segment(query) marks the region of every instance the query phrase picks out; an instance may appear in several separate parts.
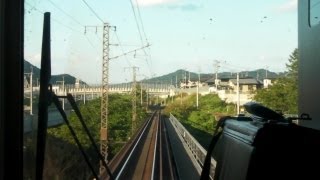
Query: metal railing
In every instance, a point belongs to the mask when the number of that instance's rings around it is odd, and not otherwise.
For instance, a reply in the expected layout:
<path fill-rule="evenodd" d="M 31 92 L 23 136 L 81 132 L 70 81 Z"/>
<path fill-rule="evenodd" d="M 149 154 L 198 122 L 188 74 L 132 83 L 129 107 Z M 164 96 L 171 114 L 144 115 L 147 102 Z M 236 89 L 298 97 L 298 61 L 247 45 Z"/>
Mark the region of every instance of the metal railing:
<path fill-rule="evenodd" d="M 199 143 L 177 119 L 170 113 L 170 117 L 169 119 L 175 130 L 182 138 L 184 142 L 182 143 L 185 143 L 191 152 L 196 163 L 197 162 L 198 164 L 194 166 L 199 167 L 201 167 L 200 171 L 201 171 L 204 163 L 207 152 Z M 211 157 L 211 162 L 210 175 L 211 179 L 213 179 L 215 171 L 216 163 L 216 161 L 212 158 Z"/>

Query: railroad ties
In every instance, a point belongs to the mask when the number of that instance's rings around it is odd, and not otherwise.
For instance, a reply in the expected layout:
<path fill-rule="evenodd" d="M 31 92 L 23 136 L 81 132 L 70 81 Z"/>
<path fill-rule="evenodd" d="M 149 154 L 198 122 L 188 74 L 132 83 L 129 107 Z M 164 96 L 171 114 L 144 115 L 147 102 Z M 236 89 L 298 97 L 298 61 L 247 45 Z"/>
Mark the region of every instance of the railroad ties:
<path fill-rule="evenodd" d="M 162 117 L 160 111 L 156 111 L 145 123 L 142 127 L 135 135 L 121 150 L 109 163 L 110 168 L 113 174 L 116 179 L 138 179 L 136 180 L 145 179 L 166 180 L 175 179 L 179 179 L 177 173 L 167 133 L 166 126 Z M 100 179 L 108 179 L 107 173 L 103 173 Z"/>

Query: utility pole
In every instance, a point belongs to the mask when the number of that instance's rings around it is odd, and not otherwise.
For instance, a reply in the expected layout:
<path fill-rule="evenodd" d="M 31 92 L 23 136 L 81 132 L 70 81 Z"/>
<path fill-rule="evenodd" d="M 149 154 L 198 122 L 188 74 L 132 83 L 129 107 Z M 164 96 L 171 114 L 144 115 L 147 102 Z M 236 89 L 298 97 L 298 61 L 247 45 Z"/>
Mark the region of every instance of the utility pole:
<path fill-rule="evenodd" d="M 103 23 L 103 34 L 102 45 L 103 49 L 102 62 L 102 75 L 101 96 L 101 100 L 100 131 L 100 152 L 106 162 L 108 162 L 108 104 L 109 84 L 109 60 L 110 62 L 109 51 L 110 45 L 111 45 L 109 41 L 109 32 L 111 27 L 116 28 L 115 26 L 111 26 L 107 23 Z M 96 33 L 97 33 L 97 28 L 100 26 L 85 26 L 85 32 L 86 34 L 87 28 L 94 28 Z M 100 173 L 102 173 L 105 169 L 101 161 L 100 163 Z"/>
<path fill-rule="evenodd" d="M 147 95 L 146 93 L 147 97 L 146 96 L 147 100 L 145 101 L 147 101 L 146 110 L 148 110 L 149 102 L 149 86 L 147 82 L 146 87 L 146 91 Z"/>
<path fill-rule="evenodd" d="M 132 86 L 133 84 L 132 91 L 133 95 L 132 104 L 133 107 L 132 112 L 132 136 L 134 132 L 134 131 L 136 128 L 136 124 L 137 116 L 136 112 L 137 106 L 137 91 L 136 74 L 136 70 L 139 68 L 134 66 L 133 68 L 132 66 L 133 70 L 133 82 Z"/>
<path fill-rule="evenodd" d="M 140 95 L 141 107 L 143 104 L 143 99 L 142 94 L 143 96 L 142 85 L 142 81 L 140 84 Z"/>
<path fill-rule="evenodd" d="M 84 90 L 83 99 L 84 97 L 83 102 L 85 105 L 86 101 L 86 85 L 84 83 Z"/>
<path fill-rule="evenodd" d="M 132 91 L 132 129 L 131 133 L 133 136 L 135 129 L 136 131 L 137 115 L 136 111 L 137 105 L 137 98 L 136 93 L 137 93 L 136 76 L 136 71 L 137 69 L 138 71 L 139 67 L 134 66 L 132 67 L 131 67 L 133 72 L 133 76 Z"/>
<path fill-rule="evenodd" d="M 197 90 L 197 97 L 196 95 L 197 100 L 197 104 L 196 105 L 198 110 L 199 104 L 199 91 L 200 77 L 200 72 L 199 70 L 198 77 Z"/>
<path fill-rule="evenodd" d="M 126 55 L 130 53 L 134 53 L 139 50 L 141 50 L 145 48 L 151 46 L 148 44 L 140 48 L 129 51 L 117 56 L 111 57 L 109 57 L 109 46 L 112 45 L 116 45 L 114 44 L 110 44 L 109 41 L 109 31 L 111 27 L 113 27 L 115 32 L 117 27 L 113 26 L 111 26 L 107 23 L 103 23 L 103 51 L 102 72 L 102 78 L 101 99 L 101 118 L 100 139 L 100 149 L 101 153 L 107 163 L 107 155 L 108 145 L 107 147 L 108 139 L 108 131 L 107 127 L 108 123 L 108 107 L 109 75 L 109 62 L 111 59 L 115 59 Z M 97 26 L 85 26 L 85 32 L 86 34 L 87 27 L 94 27 L 97 33 Z M 102 163 L 100 163 L 100 171 L 101 173 L 104 169 Z"/>
<path fill-rule="evenodd" d="M 65 94 L 65 87 L 64 86 L 65 82 L 64 77 L 63 75 L 63 80 L 61 81 L 55 81 L 58 83 L 62 83 L 62 90 L 64 96 Z M 65 107 L 65 100 L 64 102 L 65 98 L 62 98 L 62 107 L 64 111 Z"/>
<path fill-rule="evenodd" d="M 182 105 L 182 91 L 180 87 L 180 105 Z"/>
<path fill-rule="evenodd" d="M 187 86 L 187 75 L 186 74 L 187 72 L 185 70 L 185 77 L 184 75 L 185 83 L 185 89 Z"/>
<path fill-rule="evenodd" d="M 32 83 L 33 79 L 33 68 L 31 65 L 30 69 L 31 67 L 30 78 L 30 115 L 33 115 L 33 81 Z"/>
<path fill-rule="evenodd" d="M 239 82 L 239 73 L 237 73 L 237 114 L 240 114 L 240 97 Z"/>
<path fill-rule="evenodd" d="M 176 84 L 175 88 L 179 87 L 178 86 L 177 75 L 176 76 Z"/>
<path fill-rule="evenodd" d="M 102 78 L 101 99 L 101 112 L 100 133 L 100 151 L 106 162 L 107 162 L 108 152 L 108 106 L 109 76 L 109 60 L 110 62 L 109 55 L 109 45 L 110 47 L 109 38 L 109 31 L 111 26 L 107 23 L 103 23 L 103 41 L 102 72 Z M 100 173 L 103 172 L 104 168 L 101 162 L 100 163 Z"/>
<path fill-rule="evenodd" d="M 220 61 L 216 60 L 214 60 L 215 64 L 214 62 L 215 76 L 215 80 L 216 92 L 218 89 L 217 90 L 218 85 L 218 73 L 220 66 Z"/>
<path fill-rule="evenodd" d="M 33 115 L 33 110 L 32 112 L 33 106 L 32 107 L 33 101 L 33 86 L 32 82 L 33 78 L 33 69 L 31 65 L 30 69 L 30 73 L 24 73 L 24 75 L 28 75 L 30 79 L 29 87 L 30 91 L 29 95 L 30 101 L 29 100 L 30 111 L 30 115 Z"/>
<path fill-rule="evenodd" d="M 266 76 L 265 74 L 265 79 L 267 79 L 268 75 L 268 66 L 266 66 L 266 72 L 265 70 Z"/>

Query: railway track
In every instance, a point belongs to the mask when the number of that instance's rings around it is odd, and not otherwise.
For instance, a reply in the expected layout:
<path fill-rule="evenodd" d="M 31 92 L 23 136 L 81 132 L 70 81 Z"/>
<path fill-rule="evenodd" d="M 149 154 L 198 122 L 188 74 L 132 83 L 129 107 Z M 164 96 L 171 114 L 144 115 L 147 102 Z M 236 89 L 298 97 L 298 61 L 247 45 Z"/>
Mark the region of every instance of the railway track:
<path fill-rule="evenodd" d="M 166 126 L 164 122 L 161 118 L 161 112 L 157 110 L 152 116 L 145 124 L 136 135 L 136 137 L 123 148 L 119 153 L 109 164 L 112 171 L 116 179 L 133 179 L 137 180 L 142 179 L 153 179 L 158 180 L 177 179 L 178 175 L 177 175 L 169 141 L 167 135 L 166 130 Z M 102 176 L 101 179 L 107 178 L 107 176 Z"/>

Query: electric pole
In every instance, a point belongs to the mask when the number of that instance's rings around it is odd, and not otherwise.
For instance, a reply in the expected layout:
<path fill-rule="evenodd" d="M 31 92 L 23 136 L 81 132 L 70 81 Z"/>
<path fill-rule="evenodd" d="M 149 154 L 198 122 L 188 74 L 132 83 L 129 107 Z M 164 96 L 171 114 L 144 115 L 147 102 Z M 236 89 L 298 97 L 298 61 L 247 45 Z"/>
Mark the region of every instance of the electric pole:
<path fill-rule="evenodd" d="M 140 99 L 141 103 L 140 101 L 142 107 L 143 104 L 143 99 L 142 94 L 143 96 L 142 85 L 142 81 L 140 84 Z"/>
<path fill-rule="evenodd" d="M 33 68 L 31 65 L 30 69 L 31 67 L 30 78 L 30 115 L 33 115 L 33 81 L 32 83 L 33 79 Z"/>
<path fill-rule="evenodd" d="M 180 87 L 180 105 L 182 105 L 182 89 Z"/>
<path fill-rule="evenodd" d="M 83 102 L 85 105 L 86 101 L 86 85 L 84 83 L 84 90 L 83 99 L 84 97 Z"/>
<path fill-rule="evenodd" d="M 187 75 L 186 74 L 187 72 L 185 70 L 185 77 L 184 75 L 185 83 L 185 89 L 187 85 Z"/>
<path fill-rule="evenodd" d="M 132 102 L 133 109 L 132 110 L 132 136 L 133 134 L 136 129 L 137 122 L 136 121 L 137 116 L 136 112 L 137 104 L 137 98 L 136 94 L 137 89 L 136 78 L 136 70 L 139 68 L 134 66 L 132 67 L 133 73 L 133 84 L 132 91 L 133 95 Z"/>
<path fill-rule="evenodd" d="M 197 90 L 197 94 L 196 98 L 197 100 L 196 105 L 198 110 L 199 104 L 199 91 L 200 77 L 200 71 L 199 69 L 198 77 Z"/>
<path fill-rule="evenodd" d="M 138 67 L 134 66 L 129 68 L 132 68 L 133 74 L 132 92 L 132 130 L 131 134 L 133 135 L 135 130 L 136 130 L 137 120 L 137 115 L 136 111 L 137 105 L 137 99 L 136 92 L 137 94 L 136 72 L 139 68 L 140 67 Z"/>
<path fill-rule="evenodd" d="M 240 114 L 240 96 L 239 81 L 239 73 L 237 73 L 237 114 Z"/>
<path fill-rule="evenodd" d="M 178 84 L 177 81 L 178 83 L 177 78 L 177 74 L 176 76 L 176 84 L 175 88 L 179 87 L 178 86 Z"/>
<path fill-rule="evenodd" d="M 220 66 L 220 61 L 216 60 L 214 60 L 215 64 L 214 62 L 215 76 L 215 80 L 216 92 L 218 89 L 217 90 L 218 85 L 218 73 Z"/>
<path fill-rule="evenodd" d="M 102 67 L 102 78 L 101 99 L 101 111 L 100 138 L 100 149 L 101 153 L 107 163 L 108 151 L 108 106 L 109 76 L 109 44 L 109 31 L 111 26 L 107 23 L 103 23 L 103 46 Z M 100 163 L 100 174 L 104 169 L 104 168 L 101 162 Z"/>
<path fill-rule="evenodd" d="M 63 75 L 63 80 L 61 81 L 55 81 L 58 83 L 62 83 L 62 90 L 64 96 L 65 94 L 65 90 L 64 83 L 65 85 L 64 77 Z M 62 105 L 63 111 L 65 108 L 65 102 L 63 97 L 62 99 Z"/>
<path fill-rule="evenodd" d="M 265 74 L 265 79 L 267 79 L 268 75 L 268 66 L 266 66 L 266 72 L 265 70 L 266 76 Z"/>
<path fill-rule="evenodd" d="M 149 102 L 149 86 L 147 82 L 146 87 L 146 95 L 147 95 L 146 99 L 147 97 L 146 102 L 147 100 L 146 110 L 148 110 Z"/>
<path fill-rule="evenodd" d="M 109 85 L 109 63 L 111 59 L 114 59 L 120 57 L 120 55 L 112 58 L 109 57 L 110 42 L 109 41 L 110 28 L 114 28 L 114 31 L 116 31 L 116 27 L 115 26 L 111 26 L 107 23 L 103 23 L 103 44 L 102 69 L 102 77 L 101 98 L 101 110 L 100 131 L 100 150 L 101 154 L 104 158 L 105 161 L 108 162 L 108 109 L 109 101 L 108 103 Z M 87 30 L 87 28 L 95 28 L 97 34 L 97 28 L 100 26 L 85 26 L 85 34 Z M 101 161 L 100 164 L 100 174 L 105 169 Z"/>
<path fill-rule="evenodd" d="M 30 79 L 29 87 L 30 91 L 29 94 L 30 102 L 29 100 L 30 115 L 33 115 L 33 110 L 32 112 L 33 106 L 32 108 L 33 100 L 33 86 L 32 82 L 33 78 L 33 69 L 31 65 L 30 69 L 30 73 L 24 73 L 24 75 L 28 75 Z"/>
<path fill-rule="evenodd" d="M 111 45 L 109 41 L 109 31 L 111 27 L 113 27 L 115 31 L 116 30 L 115 26 L 111 26 L 107 23 L 103 23 L 103 45 L 102 74 L 102 78 L 101 99 L 101 115 L 100 136 L 100 151 L 106 162 L 108 162 L 107 158 L 108 156 L 108 104 L 109 82 L 109 62 L 111 59 L 115 59 L 119 57 L 124 56 L 128 54 L 145 48 L 151 46 L 148 44 L 143 47 L 130 51 L 114 57 L 109 58 L 109 46 Z M 100 161 L 100 173 L 103 172 L 104 168 L 103 164 Z M 97 31 L 97 26 L 85 26 L 85 32 L 86 34 L 87 27 L 92 27 L 96 28 L 96 33 Z M 136 104 L 136 97 L 134 98 L 135 102 L 135 106 Z M 137 113 L 132 113 L 135 114 Z"/>

